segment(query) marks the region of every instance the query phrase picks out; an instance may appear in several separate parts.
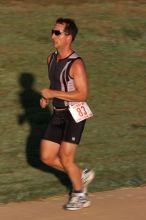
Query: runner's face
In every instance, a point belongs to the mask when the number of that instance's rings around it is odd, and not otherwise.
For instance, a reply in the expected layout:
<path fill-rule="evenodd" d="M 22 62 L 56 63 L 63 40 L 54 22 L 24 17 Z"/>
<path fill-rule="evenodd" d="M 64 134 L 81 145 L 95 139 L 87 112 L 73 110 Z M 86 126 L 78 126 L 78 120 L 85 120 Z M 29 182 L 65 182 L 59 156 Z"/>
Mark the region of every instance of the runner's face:
<path fill-rule="evenodd" d="M 54 32 L 52 35 L 52 40 L 53 44 L 56 49 L 60 49 L 64 47 L 65 46 L 67 42 L 67 37 L 70 36 L 65 34 L 67 33 L 64 33 L 65 25 L 66 24 L 57 24 L 59 23 L 55 24 L 55 27 L 54 25 L 53 31 L 56 30 L 62 32 L 58 35 L 57 36 Z"/>

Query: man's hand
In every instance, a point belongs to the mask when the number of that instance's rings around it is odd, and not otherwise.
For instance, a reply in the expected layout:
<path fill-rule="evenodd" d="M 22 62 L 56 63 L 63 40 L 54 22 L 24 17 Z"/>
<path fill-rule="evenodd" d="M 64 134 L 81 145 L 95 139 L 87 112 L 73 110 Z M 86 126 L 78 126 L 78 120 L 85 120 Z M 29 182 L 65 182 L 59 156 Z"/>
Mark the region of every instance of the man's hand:
<path fill-rule="evenodd" d="M 49 100 L 47 99 L 42 97 L 40 100 L 40 104 L 41 108 L 45 108 L 49 103 Z"/>
<path fill-rule="evenodd" d="M 49 99 L 53 98 L 53 94 L 52 90 L 45 88 L 41 91 L 42 96 L 47 99 Z"/>

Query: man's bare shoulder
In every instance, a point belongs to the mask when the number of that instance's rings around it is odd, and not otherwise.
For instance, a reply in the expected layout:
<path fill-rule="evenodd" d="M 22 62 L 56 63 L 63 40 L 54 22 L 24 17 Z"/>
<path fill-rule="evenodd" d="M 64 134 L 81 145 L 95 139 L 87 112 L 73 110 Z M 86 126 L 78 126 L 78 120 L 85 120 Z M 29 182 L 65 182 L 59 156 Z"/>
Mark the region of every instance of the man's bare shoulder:
<path fill-rule="evenodd" d="M 77 65 L 81 66 L 85 66 L 84 63 L 84 62 L 81 58 L 77 58 L 73 63 L 72 66 L 77 66 L 75 65 L 79 66 Z"/>
<path fill-rule="evenodd" d="M 49 65 L 51 58 L 52 54 L 49 54 L 47 58 L 47 62 Z"/>
<path fill-rule="evenodd" d="M 54 53 L 50 53 L 47 58 L 47 63 L 49 64 L 52 56 L 53 54 Z"/>
<path fill-rule="evenodd" d="M 86 73 L 86 70 L 84 62 L 82 59 L 76 59 L 73 63 L 70 70 L 70 75 L 73 76 L 75 76 L 73 75 L 78 73 L 80 74 L 83 73 L 83 74 Z"/>

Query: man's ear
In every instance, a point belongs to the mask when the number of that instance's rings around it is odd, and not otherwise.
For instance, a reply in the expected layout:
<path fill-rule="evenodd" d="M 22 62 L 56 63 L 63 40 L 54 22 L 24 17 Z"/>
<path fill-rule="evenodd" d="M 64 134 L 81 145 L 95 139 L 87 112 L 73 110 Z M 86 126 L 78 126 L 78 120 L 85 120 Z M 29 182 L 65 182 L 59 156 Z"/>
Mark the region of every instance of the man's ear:
<path fill-rule="evenodd" d="M 68 36 L 67 34 L 67 38 L 71 43 L 72 41 L 72 35 L 70 33 Z"/>

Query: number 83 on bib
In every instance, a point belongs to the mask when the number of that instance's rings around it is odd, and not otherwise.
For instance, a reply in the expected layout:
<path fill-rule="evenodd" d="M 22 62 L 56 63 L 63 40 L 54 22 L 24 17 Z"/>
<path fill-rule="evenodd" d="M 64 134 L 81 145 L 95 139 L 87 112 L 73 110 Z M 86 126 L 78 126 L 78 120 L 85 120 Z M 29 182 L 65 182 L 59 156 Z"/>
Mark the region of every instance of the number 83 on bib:
<path fill-rule="evenodd" d="M 69 110 L 72 116 L 77 123 L 81 121 L 89 118 L 93 116 L 93 114 L 91 110 L 87 104 L 86 102 L 80 102 L 74 105 L 70 105 L 69 107 Z"/>

